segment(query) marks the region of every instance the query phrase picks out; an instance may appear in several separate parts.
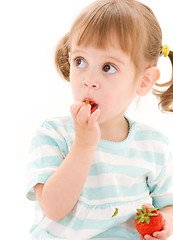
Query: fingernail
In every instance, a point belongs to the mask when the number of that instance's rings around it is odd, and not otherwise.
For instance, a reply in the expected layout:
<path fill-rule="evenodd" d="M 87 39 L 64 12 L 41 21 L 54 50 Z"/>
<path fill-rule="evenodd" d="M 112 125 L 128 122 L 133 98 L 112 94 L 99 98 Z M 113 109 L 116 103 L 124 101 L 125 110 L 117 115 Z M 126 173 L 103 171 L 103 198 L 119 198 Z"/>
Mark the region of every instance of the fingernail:
<path fill-rule="evenodd" d="M 89 106 L 87 107 L 91 108 L 91 105 L 89 104 L 85 104 L 85 106 Z"/>

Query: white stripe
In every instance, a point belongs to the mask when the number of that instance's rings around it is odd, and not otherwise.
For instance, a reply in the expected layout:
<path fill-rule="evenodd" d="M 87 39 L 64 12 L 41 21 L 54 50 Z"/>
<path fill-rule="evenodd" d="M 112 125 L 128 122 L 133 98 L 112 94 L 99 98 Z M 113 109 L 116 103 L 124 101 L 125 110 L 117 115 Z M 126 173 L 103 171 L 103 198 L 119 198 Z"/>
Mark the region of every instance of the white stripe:
<path fill-rule="evenodd" d="M 123 186 L 129 187 L 130 186 L 133 184 L 141 183 L 142 182 L 146 181 L 146 180 L 145 176 L 141 176 L 137 178 L 127 176 L 119 174 L 111 173 L 107 174 L 101 174 L 97 176 L 88 176 L 85 184 L 84 187 L 91 188 L 97 188 L 101 187 L 114 185 Z"/>
<path fill-rule="evenodd" d="M 82 240 L 87 240 L 103 232 L 103 230 L 95 229 L 87 229 L 79 230 L 75 231 L 70 228 L 71 227 L 65 226 L 64 226 L 58 223 L 59 222 L 54 222 L 48 219 L 47 220 L 47 221 L 43 223 L 42 221 L 40 224 L 40 226 L 50 232 L 56 236 L 61 237 L 63 238 L 61 239 L 79 240 L 84 239 Z M 85 237 L 86 235 L 86 239 Z"/>
<path fill-rule="evenodd" d="M 165 181 L 168 177 L 172 177 L 173 175 L 173 160 L 171 160 L 168 165 L 166 171 L 165 175 L 164 176 L 159 182 L 158 184 L 158 181 L 154 181 L 151 183 L 150 184 L 151 187 L 155 185 L 156 183 L 158 185 L 159 183 L 159 188 L 163 185 Z M 169 188 L 169 190 L 173 189 L 173 186 Z"/>
<path fill-rule="evenodd" d="M 126 158 L 122 156 L 119 156 L 104 152 L 95 152 L 93 160 L 93 164 L 96 163 L 102 163 L 111 164 L 115 166 L 130 166 L 149 169 L 153 169 L 153 166 L 155 169 L 155 163 L 151 162 L 147 162 L 144 160 L 140 158 Z M 159 171 L 159 173 L 163 166 L 156 165 L 157 171 Z M 101 157 L 100 158 L 100 153 L 103 156 Z"/>
<path fill-rule="evenodd" d="M 101 209 L 93 207 L 93 209 L 88 209 L 84 206 L 83 205 L 78 203 L 73 209 L 71 213 L 71 215 L 75 216 L 79 216 L 80 214 L 80 219 L 83 220 L 85 220 L 87 215 L 88 220 L 89 219 L 98 219 L 102 220 L 104 215 L 104 220 L 110 220 L 110 216 L 112 216 L 115 210 L 115 208 L 118 208 L 118 217 L 124 217 L 130 214 L 133 214 L 136 210 L 136 209 L 141 207 L 141 205 L 147 202 L 150 203 L 152 202 L 150 196 L 147 196 L 133 202 L 126 203 L 122 205 L 121 204 L 119 205 L 115 203 L 109 205 L 109 208 L 101 208 Z"/>
<path fill-rule="evenodd" d="M 43 135 L 47 135 L 51 137 L 56 139 L 60 139 L 60 140 L 64 138 L 65 137 L 72 138 L 70 137 L 74 136 L 73 128 L 71 132 L 69 132 L 63 127 L 65 127 L 64 124 L 60 126 L 56 129 L 54 129 L 53 126 L 51 126 L 51 122 L 50 125 L 48 122 L 48 125 L 53 128 L 51 129 L 52 128 L 48 129 L 47 130 L 46 126 L 39 127 L 36 132 L 36 136 L 38 135 L 42 136 Z M 57 122 L 58 125 L 63 123 L 59 123 Z M 69 123 L 67 126 L 68 127 L 70 127 Z M 64 137 L 61 137 L 62 136 Z"/>
<path fill-rule="evenodd" d="M 167 171 L 167 176 L 173 176 L 173 158 L 169 161 Z"/>
<path fill-rule="evenodd" d="M 97 240 L 115 240 L 115 238 L 111 238 L 109 237 L 108 239 L 104 238 L 94 238 Z M 116 240 L 124 240 L 124 238 L 116 238 Z"/>
<path fill-rule="evenodd" d="M 133 219 L 129 219 L 128 221 L 117 226 L 120 227 L 124 227 L 130 230 L 131 231 L 137 232 L 136 231 L 136 229 L 134 227 L 134 220 Z M 141 206 L 143 203 L 141 205 L 134 210 L 137 210 L 137 208 L 141 208 Z"/>
<path fill-rule="evenodd" d="M 29 183 L 36 177 L 40 178 L 39 177 L 39 175 L 44 174 L 50 174 L 54 173 L 57 169 L 57 167 L 48 167 L 50 168 L 35 169 L 33 169 L 26 174 L 27 182 Z"/>
<path fill-rule="evenodd" d="M 141 131 L 145 131 L 145 130 L 149 131 L 147 130 L 157 132 L 160 134 L 162 132 L 160 132 L 156 129 L 155 128 L 142 123 L 138 122 L 138 126 L 139 126 Z"/>
<path fill-rule="evenodd" d="M 167 198 L 169 202 L 169 198 L 173 198 L 173 193 L 172 195 L 173 191 L 173 187 L 171 187 L 168 191 L 163 193 L 164 194 L 156 195 L 152 193 L 150 194 L 151 196 L 152 197 L 159 200 L 159 201 L 163 198 Z"/>
<path fill-rule="evenodd" d="M 38 209 L 35 209 L 35 219 L 36 225 L 38 223 L 39 224 L 41 219 L 43 219 L 44 215 L 43 216 L 43 212 Z"/>
<path fill-rule="evenodd" d="M 149 196 L 149 190 L 146 191 L 146 192 L 140 195 L 128 197 L 118 197 L 110 198 L 94 200 L 90 200 L 82 196 L 80 196 L 79 200 L 80 200 L 85 203 L 89 205 L 95 205 L 110 204 L 117 202 L 125 202 L 136 201 L 136 199 L 147 198 L 145 197 Z"/>
<path fill-rule="evenodd" d="M 69 239 L 74 239 L 79 240 L 84 239 L 84 236 L 87 236 L 87 240 L 88 239 L 93 236 L 95 236 L 102 232 L 104 231 L 102 230 L 96 229 L 92 229 L 86 230 L 88 229 L 83 229 L 76 231 L 72 230 L 70 227 L 61 225 L 60 223 L 49 220 L 51 219 L 46 218 L 41 222 L 40 226 L 46 229 L 52 233 L 52 234 Z M 71 213 L 72 215 L 76 216 L 80 215 L 80 220 L 85 220 L 87 215 L 87 219 L 89 219 L 102 220 L 104 215 L 104 220 L 110 220 L 110 219 L 113 214 L 116 208 L 112 206 L 111 205 L 109 209 L 100 209 L 94 208 L 93 211 L 91 209 L 87 209 L 81 205 L 77 205 L 73 210 Z M 115 217 L 124 217 L 128 215 L 128 214 L 132 214 L 133 215 L 137 208 L 140 208 L 142 204 L 147 203 L 152 203 L 151 198 L 147 197 L 133 203 L 128 203 L 124 205 L 119 206 L 115 206 L 119 209 L 118 215 Z M 134 231 L 135 230 L 134 226 L 134 224 L 132 228 L 132 224 L 131 219 L 128 225 L 128 228 Z"/>
<path fill-rule="evenodd" d="M 52 128 L 53 129 L 47 129 L 43 127 L 39 127 L 35 132 L 33 136 L 33 138 L 34 140 L 34 137 L 45 136 L 45 135 L 51 137 L 51 138 L 56 140 L 57 142 L 57 140 L 64 141 L 64 139 L 65 137 L 70 139 L 74 139 L 75 134 L 72 132 L 67 132 L 65 128 L 63 126 L 61 127 L 60 127 L 56 130 Z"/>
<path fill-rule="evenodd" d="M 149 151 L 163 154 L 164 153 L 168 151 L 168 146 L 161 142 L 159 142 L 156 140 L 150 140 L 149 142 L 147 138 L 146 140 L 138 141 L 133 141 L 131 145 L 131 147 L 138 150 L 139 151 Z"/>
<path fill-rule="evenodd" d="M 61 139 L 60 136 L 58 136 L 57 132 L 53 129 L 48 129 L 43 127 L 39 127 L 35 132 L 33 136 L 33 138 L 36 137 L 42 136 L 46 135 L 52 137 L 53 138 L 57 138 L 57 137 Z"/>
<path fill-rule="evenodd" d="M 34 162 L 37 159 L 42 158 L 40 157 L 54 156 L 56 155 L 61 157 L 64 158 L 65 158 L 65 153 L 61 152 L 59 148 L 57 146 L 53 146 L 46 145 L 42 146 L 41 146 L 35 149 L 29 154 L 28 159 L 28 163 Z"/>

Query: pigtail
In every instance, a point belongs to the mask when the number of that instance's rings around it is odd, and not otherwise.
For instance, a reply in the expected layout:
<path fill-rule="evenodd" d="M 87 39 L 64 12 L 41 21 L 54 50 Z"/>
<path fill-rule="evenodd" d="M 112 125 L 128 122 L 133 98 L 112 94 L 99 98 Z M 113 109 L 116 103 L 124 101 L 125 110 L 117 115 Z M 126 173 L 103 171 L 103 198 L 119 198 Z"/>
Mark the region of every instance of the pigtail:
<path fill-rule="evenodd" d="M 69 78 L 70 72 L 69 55 L 70 48 L 69 45 L 69 33 L 68 33 L 60 40 L 57 46 L 55 54 L 55 64 L 58 71 L 63 78 L 65 78 L 65 80 L 70 81 Z"/>
<path fill-rule="evenodd" d="M 161 91 L 159 90 L 153 89 L 153 93 L 159 100 L 159 107 L 162 112 L 173 112 L 173 53 L 171 50 L 168 55 L 170 59 L 172 64 L 172 77 L 170 81 L 166 83 L 160 84 L 156 83 L 156 87 L 157 86 L 162 88 L 163 87 L 165 88 L 166 86 L 166 90 Z"/>

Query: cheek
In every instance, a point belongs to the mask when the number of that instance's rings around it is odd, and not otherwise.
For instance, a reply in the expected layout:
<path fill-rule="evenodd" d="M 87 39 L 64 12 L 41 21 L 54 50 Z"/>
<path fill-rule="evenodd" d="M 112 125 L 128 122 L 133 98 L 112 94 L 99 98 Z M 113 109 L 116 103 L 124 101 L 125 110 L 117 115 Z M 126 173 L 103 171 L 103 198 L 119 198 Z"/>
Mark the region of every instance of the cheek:
<path fill-rule="evenodd" d="M 122 108 L 129 104 L 132 100 L 134 98 L 135 92 L 132 86 L 128 85 L 130 86 L 121 86 L 107 89 L 107 91 L 105 91 L 103 96 L 102 99 L 104 99 L 102 103 L 102 104 L 106 110 L 107 106 L 109 108 L 107 109 L 117 110 L 122 107 Z"/>
<path fill-rule="evenodd" d="M 79 85 L 76 83 L 78 82 L 76 82 L 72 80 L 73 81 L 70 81 L 72 93 L 73 95 L 73 97 L 75 101 L 78 100 L 77 98 L 79 91 Z"/>
<path fill-rule="evenodd" d="M 73 96 L 74 100 L 77 101 L 78 100 L 78 96 L 80 91 L 79 92 L 80 88 L 79 90 L 80 87 L 80 83 L 77 81 L 77 77 L 74 75 L 76 74 L 70 73 L 70 83 Z"/>

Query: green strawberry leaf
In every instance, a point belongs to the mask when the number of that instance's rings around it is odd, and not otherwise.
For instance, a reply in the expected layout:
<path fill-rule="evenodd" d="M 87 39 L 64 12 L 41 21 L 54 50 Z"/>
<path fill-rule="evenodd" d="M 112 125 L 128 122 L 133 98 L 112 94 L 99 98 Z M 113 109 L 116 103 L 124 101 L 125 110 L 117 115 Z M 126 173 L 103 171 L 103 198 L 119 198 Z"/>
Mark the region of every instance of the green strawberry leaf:
<path fill-rule="evenodd" d="M 149 213 L 148 216 L 157 216 L 159 214 L 153 213 Z"/>
<path fill-rule="evenodd" d="M 145 221 L 148 225 L 150 222 L 150 217 L 148 216 L 145 217 Z"/>
<path fill-rule="evenodd" d="M 140 214 L 142 214 L 142 210 L 141 209 L 137 209 L 137 212 Z"/>
<path fill-rule="evenodd" d="M 149 210 L 149 213 L 153 213 L 152 212 L 157 210 L 157 208 L 153 208 Z"/>
<path fill-rule="evenodd" d="M 138 219 L 142 216 L 139 215 L 134 217 L 136 218 L 134 219 Z"/>
<path fill-rule="evenodd" d="M 146 212 L 146 207 L 144 206 L 142 206 L 142 210 L 145 214 Z"/>
<path fill-rule="evenodd" d="M 146 220 L 144 218 L 140 218 L 138 222 L 138 224 L 144 222 Z"/>

